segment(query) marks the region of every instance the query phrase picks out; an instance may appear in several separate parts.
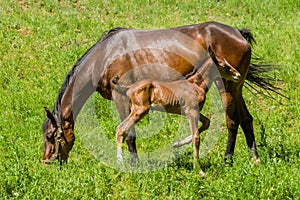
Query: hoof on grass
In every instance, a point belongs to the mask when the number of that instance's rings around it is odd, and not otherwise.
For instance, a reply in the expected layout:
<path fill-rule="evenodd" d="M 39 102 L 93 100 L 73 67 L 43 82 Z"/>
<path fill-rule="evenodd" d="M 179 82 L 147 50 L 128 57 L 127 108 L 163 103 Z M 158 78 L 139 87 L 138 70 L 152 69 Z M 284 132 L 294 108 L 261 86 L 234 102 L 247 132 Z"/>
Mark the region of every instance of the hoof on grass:
<path fill-rule="evenodd" d="M 203 179 L 207 178 L 206 174 L 201 170 L 200 170 L 199 174 L 201 175 L 202 179 Z"/>

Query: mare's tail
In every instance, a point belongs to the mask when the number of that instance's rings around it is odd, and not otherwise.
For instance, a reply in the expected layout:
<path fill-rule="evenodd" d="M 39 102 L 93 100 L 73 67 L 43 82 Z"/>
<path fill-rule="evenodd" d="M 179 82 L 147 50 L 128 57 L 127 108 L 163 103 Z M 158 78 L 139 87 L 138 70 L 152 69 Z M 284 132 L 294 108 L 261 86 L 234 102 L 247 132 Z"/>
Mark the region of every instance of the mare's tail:
<path fill-rule="evenodd" d="M 126 94 L 126 93 L 130 87 L 131 86 L 127 86 L 119 82 L 119 78 L 118 76 L 114 76 L 111 80 L 110 82 L 112 86 L 112 88 L 120 93 L 125 94 Z"/>
<path fill-rule="evenodd" d="M 246 78 L 247 82 L 246 82 L 249 87 L 253 89 L 257 92 L 261 94 L 268 95 L 266 96 L 272 97 L 271 93 L 269 92 L 273 92 L 287 98 L 286 96 L 279 92 L 279 91 L 283 89 L 274 85 L 276 84 L 274 83 L 282 81 L 271 76 L 269 72 L 273 71 L 275 69 L 279 69 L 279 66 L 274 65 L 265 63 L 250 63 L 250 65 Z M 251 46 L 256 42 L 250 30 L 246 29 L 240 29 L 239 31 L 241 34 L 248 42 Z M 259 89 L 257 88 L 261 88 L 269 94 L 265 94 Z M 259 60 L 259 58 L 254 58 L 252 57 L 251 59 Z"/>

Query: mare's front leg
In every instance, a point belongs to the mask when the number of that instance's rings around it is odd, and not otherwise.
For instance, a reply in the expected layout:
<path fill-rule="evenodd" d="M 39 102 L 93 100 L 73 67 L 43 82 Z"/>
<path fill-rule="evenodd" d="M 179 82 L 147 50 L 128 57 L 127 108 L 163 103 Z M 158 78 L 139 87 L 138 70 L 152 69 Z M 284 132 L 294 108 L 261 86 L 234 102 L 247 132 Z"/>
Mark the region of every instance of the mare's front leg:
<path fill-rule="evenodd" d="M 117 110 L 122 121 L 126 119 L 129 116 L 130 112 L 130 104 L 129 100 L 126 96 L 114 91 L 113 94 L 113 99 L 114 99 Z M 138 158 L 136 146 L 136 135 L 134 127 L 133 127 L 129 129 L 128 132 L 126 139 L 126 144 L 127 142 L 128 149 L 131 154 L 131 162 L 130 162 L 132 166 L 136 165 Z"/>

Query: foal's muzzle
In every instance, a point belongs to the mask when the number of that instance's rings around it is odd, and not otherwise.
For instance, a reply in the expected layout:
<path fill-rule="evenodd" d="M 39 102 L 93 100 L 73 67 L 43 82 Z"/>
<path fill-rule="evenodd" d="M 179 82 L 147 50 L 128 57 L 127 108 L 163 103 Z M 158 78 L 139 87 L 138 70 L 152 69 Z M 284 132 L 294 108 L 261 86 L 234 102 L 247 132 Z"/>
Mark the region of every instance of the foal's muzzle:
<path fill-rule="evenodd" d="M 241 75 L 239 74 L 237 74 L 233 76 L 234 81 L 237 82 L 241 80 Z"/>

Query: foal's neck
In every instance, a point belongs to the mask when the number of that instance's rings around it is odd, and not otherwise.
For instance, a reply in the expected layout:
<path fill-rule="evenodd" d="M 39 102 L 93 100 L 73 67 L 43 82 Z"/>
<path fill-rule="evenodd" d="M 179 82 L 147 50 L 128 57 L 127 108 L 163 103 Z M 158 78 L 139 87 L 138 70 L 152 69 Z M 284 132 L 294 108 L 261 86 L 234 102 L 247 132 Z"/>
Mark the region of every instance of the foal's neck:
<path fill-rule="evenodd" d="M 198 87 L 199 87 L 206 92 L 208 91 L 217 74 L 218 74 L 217 69 L 213 63 L 209 62 L 210 63 L 204 63 L 204 64 L 194 75 L 189 78 L 188 79 L 189 82 Z"/>

